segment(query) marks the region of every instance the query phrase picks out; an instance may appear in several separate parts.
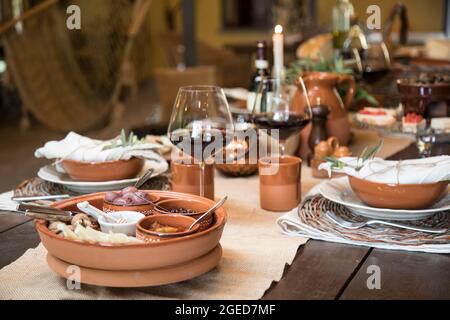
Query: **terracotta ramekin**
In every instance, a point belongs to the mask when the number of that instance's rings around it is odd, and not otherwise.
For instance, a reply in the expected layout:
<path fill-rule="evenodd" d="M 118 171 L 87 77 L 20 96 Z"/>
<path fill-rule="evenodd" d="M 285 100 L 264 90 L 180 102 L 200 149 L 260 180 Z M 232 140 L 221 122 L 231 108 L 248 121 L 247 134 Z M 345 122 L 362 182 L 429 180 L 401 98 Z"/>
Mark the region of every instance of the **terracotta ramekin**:
<path fill-rule="evenodd" d="M 107 202 L 104 198 L 103 202 L 103 206 L 102 207 L 104 212 L 108 213 L 111 212 L 130 211 L 134 211 L 139 212 L 147 216 L 153 214 L 154 212 L 154 204 L 150 203 L 149 205 L 148 203 L 136 205 L 118 205 Z M 156 203 L 160 201 L 160 197 L 154 194 L 150 193 L 150 191 L 146 191 L 149 197 L 151 202 Z"/>
<path fill-rule="evenodd" d="M 189 209 L 197 213 L 193 213 L 187 214 L 181 213 L 181 215 L 188 216 L 197 219 L 205 213 L 211 207 L 202 202 L 191 199 L 192 200 L 180 199 L 170 199 L 168 200 L 164 200 L 158 203 L 158 207 L 155 208 L 155 212 L 159 214 L 168 214 L 173 209 L 177 209 L 182 208 Z M 213 221 L 214 216 L 212 213 L 208 218 L 204 219 L 200 224 L 200 231 L 206 230 L 213 224 L 214 220 Z M 160 208 L 166 209 L 165 211 Z"/>
<path fill-rule="evenodd" d="M 186 230 L 181 232 L 164 234 L 169 237 L 162 237 L 157 233 L 149 230 L 151 226 L 154 222 L 158 222 L 161 224 L 171 226 L 176 228 L 181 227 L 185 229 L 189 228 L 195 221 L 194 218 L 181 215 L 164 214 L 162 215 L 153 215 L 140 220 L 137 225 L 136 230 L 136 237 L 141 240 L 148 243 L 154 242 L 165 241 L 171 239 L 184 237 L 195 233 L 199 231 L 199 225 L 195 225 L 190 231 Z"/>

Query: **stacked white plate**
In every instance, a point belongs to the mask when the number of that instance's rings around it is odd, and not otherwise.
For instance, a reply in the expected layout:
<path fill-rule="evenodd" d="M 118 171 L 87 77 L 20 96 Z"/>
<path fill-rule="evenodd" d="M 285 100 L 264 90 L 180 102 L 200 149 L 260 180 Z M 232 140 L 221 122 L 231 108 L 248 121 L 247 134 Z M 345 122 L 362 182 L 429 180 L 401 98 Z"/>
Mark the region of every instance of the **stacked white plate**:
<path fill-rule="evenodd" d="M 147 160 L 140 174 L 136 178 L 120 180 L 108 181 L 95 182 L 77 181 L 70 178 L 67 174 L 59 172 L 56 169 L 54 165 L 48 165 L 41 168 L 38 172 L 38 177 L 46 181 L 65 186 L 67 189 L 78 193 L 85 194 L 108 191 L 119 190 L 131 185 L 138 181 L 139 177 L 149 169 L 152 168 L 155 170 L 152 177 L 156 177 L 164 172 L 166 168 L 162 166 L 158 166 L 154 163 Z"/>

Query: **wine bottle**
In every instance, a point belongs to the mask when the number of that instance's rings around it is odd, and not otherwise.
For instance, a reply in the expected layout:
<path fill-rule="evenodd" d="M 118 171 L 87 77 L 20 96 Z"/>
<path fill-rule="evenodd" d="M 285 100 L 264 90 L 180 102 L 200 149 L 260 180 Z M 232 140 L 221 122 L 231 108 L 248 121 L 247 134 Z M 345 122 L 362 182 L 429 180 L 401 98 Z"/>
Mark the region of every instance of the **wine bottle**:
<path fill-rule="evenodd" d="M 338 50 L 342 50 L 346 39 L 352 25 L 352 20 L 354 16 L 354 8 L 349 0 L 337 0 L 337 2 L 333 8 L 332 14 L 333 26 L 333 45 L 334 49 Z"/>
<path fill-rule="evenodd" d="M 254 75 L 251 80 L 251 83 L 249 87 L 249 92 L 247 100 L 247 109 L 252 113 L 254 106 L 259 112 L 261 97 L 257 97 L 258 88 L 260 84 L 262 79 L 270 77 L 269 67 L 269 63 L 267 53 L 267 43 L 264 41 L 258 41 L 257 44 L 255 67 L 256 71 Z"/>

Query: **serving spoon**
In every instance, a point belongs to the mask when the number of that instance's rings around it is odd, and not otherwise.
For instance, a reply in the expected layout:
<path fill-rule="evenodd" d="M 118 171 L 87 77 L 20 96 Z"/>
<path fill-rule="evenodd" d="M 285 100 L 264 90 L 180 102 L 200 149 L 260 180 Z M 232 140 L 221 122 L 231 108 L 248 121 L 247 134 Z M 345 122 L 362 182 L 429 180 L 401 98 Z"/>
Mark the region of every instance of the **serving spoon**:
<path fill-rule="evenodd" d="M 227 201 L 228 197 L 229 196 L 226 196 L 219 201 L 212 207 L 208 210 L 201 216 L 195 221 L 191 224 L 191 225 L 187 230 L 187 231 L 191 231 L 194 226 L 199 223 L 213 213 L 218 209 Z"/>
<path fill-rule="evenodd" d="M 154 170 L 155 169 L 151 168 L 135 183 L 134 187 L 137 189 L 138 189 L 144 184 L 151 178 L 154 171 Z M 137 194 L 134 195 L 143 201 L 144 201 L 148 204 L 151 204 L 158 208 L 158 209 L 163 210 L 167 210 L 159 206 L 155 203 Z"/>
<path fill-rule="evenodd" d="M 152 176 L 154 172 L 154 169 L 152 168 L 150 168 L 140 177 L 138 181 L 137 180 L 134 186 L 137 190 L 138 189 L 149 180 Z"/>

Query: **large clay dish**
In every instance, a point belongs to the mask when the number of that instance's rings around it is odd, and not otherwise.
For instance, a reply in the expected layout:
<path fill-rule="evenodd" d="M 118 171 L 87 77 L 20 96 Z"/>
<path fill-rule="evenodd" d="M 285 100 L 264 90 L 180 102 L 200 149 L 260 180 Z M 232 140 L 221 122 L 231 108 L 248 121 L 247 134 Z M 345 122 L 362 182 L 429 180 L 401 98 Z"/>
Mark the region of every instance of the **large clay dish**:
<path fill-rule="evenodd" d="M 227 215 L 225 209 L 222 208 L 216 211 L 214 224 L 207 230 L 183 237 L 154 243 L 135 244 L 112 246 L 70 240 L 55 234 L 48 229 L 42 221 L 36 221 L 36 228 L 45 247 L 51 255 L 71 264 L 94 269 L 109 270 L 144 270 L 160 268 L 179 264 L 202 256 L 209 252 L 218 245 L 226 222 Z M 59 202 L 53 205 L 58 208 L 77 211 L 76 203 L 83 201 L 88 201 L 98 208 L 102 207 L 104 193 L 96 193 Z M 191 195 L 160 191 L 147 191 L 151 193 L 166 198 L 195 199 L 211 206 L 215 203 L 208 199 Z"/>
<path fill-rule="evenodd" d="M 113 181 L 134 178 L 142 169 L 145 162 L 143 159 L 136 158 L 132 158 L 129 160 L 122 160 L 94 163 L 69 160 L 63 160 L 62 165 L 67 174 L 74 180 L 79 181 L 90 181 L 94 182 L 103 181 Z"/>
<path fill-rule="evenodd" d="M 146 270 L 118 271 L 110 271 L 86 268 L 81 266 L 80 271 L 80 282 L 86 284 L 107 287 L 123 287 L 127 288 L 138 287 L 146 287 L 164 285 L 175 283 L 195 278 L 213 269 L 219 264 L 222 254 L 222 250 L 220 244 L 210 252 L 196 259 L 173 266 L 163 268 Z M 64 278 L 68 278 L 74 275 L 68 272 L 70 264 L 48 254 L 47 257 L 47 263 L 51 269 Z"/>
<path fill-rule="evenodd" d="M 413 112 L 424 116 L 427 111 L 427 107 L 432 103 L 440 103 L 447 106 L 447 111 L 450 105 L 450 83 L 423 84 L 419 83 L 410 83 L 408 79 L 399 79 L 397 82 L 398 89 L 403 107 L 405 111 L 405 114 Z"/>
<path fill-rule="evenodd" d="M 449 181 L 445 181 L 429 184 L 406 184 L 402 185 L 386 184 L 377 183 L 349 176 L 349 181 L 352 189 L 359 198 L 365 203 L 370 206 L 378 208 L 416 210 L 426 209 L 434 205 L 443 195 L 446 192 Z"/>

